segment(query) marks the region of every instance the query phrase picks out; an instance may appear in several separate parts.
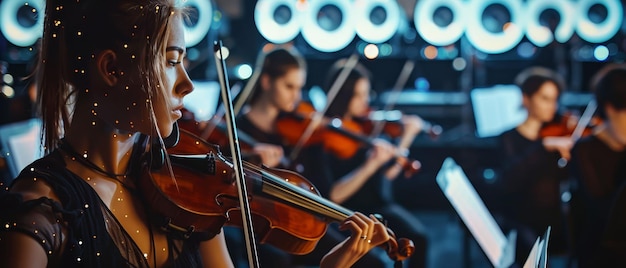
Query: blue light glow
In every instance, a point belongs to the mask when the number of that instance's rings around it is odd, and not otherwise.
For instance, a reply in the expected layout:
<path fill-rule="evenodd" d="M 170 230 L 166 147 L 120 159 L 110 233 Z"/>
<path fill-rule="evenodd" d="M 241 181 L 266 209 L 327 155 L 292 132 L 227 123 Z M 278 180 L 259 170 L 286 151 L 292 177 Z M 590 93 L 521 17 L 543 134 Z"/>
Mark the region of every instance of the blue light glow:
<path fill-rule="evenodd" d="M 252 69 L 250 65 L 246 64 L 242 64 L 238 66 L 236 70 L 237 74 L 240 79 L 245 79 L 243 80 L 250 78 L 252 74 Z"/>
<path fill-rule="evenodd" d="M 609 51 L 607 47 L 603 45 L 598 45 L 594 50 L 594 58 L 599 61 L 603 61 L 607 59 L 609 55 Z"/>

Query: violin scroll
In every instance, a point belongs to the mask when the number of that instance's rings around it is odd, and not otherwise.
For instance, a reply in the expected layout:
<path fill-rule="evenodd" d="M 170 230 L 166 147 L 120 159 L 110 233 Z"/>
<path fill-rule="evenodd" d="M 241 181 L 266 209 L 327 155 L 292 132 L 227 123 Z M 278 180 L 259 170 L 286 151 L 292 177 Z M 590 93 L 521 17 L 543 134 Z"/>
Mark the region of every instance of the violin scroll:
<path fill-rule="evenodd" d="M 387 232 L 390 238 L 385 244 L 381 245 L 385 250 L 389 258 L 395 261 L 402 261 L 412 256 L 415 250 L 415 246 L 412 240 L 405 238 L 401 238 L 397 239 L 395 233 L 389 228 L 387 228 Z M 375 214 L 375 216 L 379 221 L 383 221 L 383 217 L 379 214 Z"/>
<path fill-rule="evenodd" d="M 415 247 L 413 241 L 409 239 L 405 238 L 401 238 L 397 240 L 391 237 L 388 242 L 384 246 L 388 256 L 395 261 L 402 261 L 410 257 L 415 252 Z"/>

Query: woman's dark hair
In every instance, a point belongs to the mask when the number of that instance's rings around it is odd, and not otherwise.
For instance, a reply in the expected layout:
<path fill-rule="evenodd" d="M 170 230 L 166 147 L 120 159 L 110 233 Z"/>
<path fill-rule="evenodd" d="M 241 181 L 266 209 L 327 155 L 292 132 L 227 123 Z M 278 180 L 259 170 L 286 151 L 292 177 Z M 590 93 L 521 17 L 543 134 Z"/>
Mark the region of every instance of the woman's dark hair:
<path fill-rule="evenodd" d="M 94 64 L 95 55 L 101 51 L 110 49 L 116 53 L 118 59 L 126 61 L 138 73 L 142 73 L 140 89 L 150 95 L 160 91 L 162 65 L 166 43 L 166 39 L 170 30 L 169 22 L 174 14 L 184 10 L 169 0 L 150 0 L 62 1 L 46 0 L 45 15 L 40 55 L 37 66 L 39 90 L 38 96 L 42 115 L 43 130 L 42 134 L 47 153 L 56 148 L 61 136 L 69 126 L 72 112 L 67 107 L 75 96 L 87 93 L 91 85 L 89 79 L 90 66 Z"/>
<path fill-rule="evenodd" d="M 372 78 L 370 73 L 362 64 L 358 63 L 350 72 L 345 81 L 340 88 L 337 94 L 328 108 L 324 116 L 333 117 L 340 117 L 344 116 L 348 108 L 348 104 L 354 95 L 354 91 L 355 85 L 359 79 L 364 78 L 368 80 Z M 331 87 L 337 79 L 339 75 L 345 67 L 347 59 L 342 59 L 335 62 L 328 71 L 324 85 L 324 88 L 327 94 Z"/>
<path fill-rule="evenodd" d="M 259 77 L 266 75 L 272 80 L 285 75 L 290 69 L 299 69 L 306 70 L 306 63 L 303 58 L 296 50 L 284 47 L 278 47 L 264 54 L 257 63 L 257 68 L 262 68 Z M 250 102 L 253 103 L 257 100 L 261 93 L 260 84 L 260 79 L 256 79 L 252 94 L 250 98 Z"/>
<path fill-rule="evenodd" d="M 606 119 L 605 107 L 608 103 L 616 109 L 621 110 L 626 109 L 626 65 L 622 64 L 611 64 L 604 67 L 593 76 L 591 84 L 591 88 L 595 95 L 595 98 L 598 105 L 597 112 L 602 119 Z"/>
<path fill-rule="evenodd" d="M 519 73 L 515 79 L 515 84 L 519 86 L 522 92 L 522 94 L 529 97 L 534 95 L 544 83 L 549 82 L 553 82 L 557 87 L 559 95 L 563 92 L 565 85 L 564 79 L 560 75 L 554 71 L 550 69 L 543 67 L 531 67 L 526 69 Z"/>

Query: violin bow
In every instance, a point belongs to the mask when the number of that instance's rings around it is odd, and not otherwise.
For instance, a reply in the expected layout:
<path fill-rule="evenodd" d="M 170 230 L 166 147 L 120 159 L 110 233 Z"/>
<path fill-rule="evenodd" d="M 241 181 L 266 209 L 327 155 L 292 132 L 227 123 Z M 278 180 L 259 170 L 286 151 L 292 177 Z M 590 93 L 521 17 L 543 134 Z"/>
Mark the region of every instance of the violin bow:
<path fill-rule="evenodd" d="M 597 104 L 594 98 L 588 102 L 588 103 L 583 113 L 577 123 L 575 128 L 570 137 L 574 143 L 575 142 L 582 137 L 583 132 L 591 120 L 597 108 Z M 557 162 L 557 164 L 560 168 L 564 168 L 568 165 L 568 160 L 562 157 L 560 157 Z"/>
<path fill-rule="evenodd" d="M 390 111 L 393 107 L 397 101 L 400 95 L 400 91 L 402 90 L 414 68 L 415 64 L 414 60 L 407 60 L 404 65 L 393 88 L 390 92 L 390 97 L 386 103 L 385 107 L 382 112 Z M 381 133 L 387 120 L 377 120 L 370 134 L 370 138 L 378 137 Z"/>
<path fill-rule="evenodd" d="M 310 138 L 314 131 L 317 124 L 323 119 L 324 115 L 332 102 L 347 79 L 347 78 L 350 73 L 356 66 L 358 62 L 359 58 L 358 54 L 354 53 L 349 57 L 338 76 L 331 86 L 327 94 L 327 101 L 325 106 L 322 111 L 315 112 L 312 118 L 307 127 L 290 153 L 289 162 L 293 162 L 298 155 L 307 140 Z"/>
<path fill-rule="evenodd" d="M 584 130 L 590 122 L 597 108 L 597 104 L 595 100 L 596 99 L 593 99 L 589 101 L 574 130 L 572 133 L 571 137 L 573 141 L 577 141 L 581 137 Z"/>
<path fill-rule="evenodd" d="M 250 205 L 249 204 L 246 184 L 244 178 L 244 174 L 243 163 L 240 150 L 232 102 L 227 76 L 225 60 L 222 54 L 222 41 L 216 42 L 214 44 L 215 61 L 217 66 L 218 76 L 221 87 L 221 94 L 222 100 L 225 105 L 226 122 L 232 159 L 233 168 L 235 175 L 241 212 L 245 240 L 248 253 L 248 260 L 251 268 L 256 268 L 260 267 L 253 228 Z"/>

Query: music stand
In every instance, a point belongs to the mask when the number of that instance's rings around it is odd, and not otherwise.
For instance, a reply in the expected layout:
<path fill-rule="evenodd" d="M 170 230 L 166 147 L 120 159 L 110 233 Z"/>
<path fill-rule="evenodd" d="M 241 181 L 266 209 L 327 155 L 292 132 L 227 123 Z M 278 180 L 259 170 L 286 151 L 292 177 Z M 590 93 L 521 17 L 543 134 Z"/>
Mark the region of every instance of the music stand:
<path fill-rule="evenodd" d="M 478 243 L 481 248 L 491 263 L 495 267 L 510 267 L 515 261 L 516 235 L 516 231 L 512 230 L 506 237 L 465 174 L 462 169 L 452 158 L 448 157 L 444 161 L 441 168 L 436 177 L 436 181 L 446 197 Z M 547 245 L 550 232 L 549 226 L 543 238 L 539 237 L 533 250 L 531 250 L 526 262 L 532 267 L 540 267 L 545 268 L 547 261 Z"/>
<path fill-rule="evenodd" d="M 5 157 L 11 178 L 11 179 L 16 177 L 22 169 L 35 160 L 42 157 L 44 152 L 40 134 L 41 134 L 41 120 L 38 118 L 33 118 L 28 120 L 2 125 L 0 127 L 0 141 L 2 157 Z"/>
<path fill-rule="evenodd" d="M 549 236 L 551 231 L 551 226 L 548 226 L 547 230 L 542 237 L 538 237 L 531 250 L 528 257 L 523 266 L 523 268 L 547 268 L 547 253 Z"/>
<path fill-rule="evenodd" d="M 521 90 L 515 85 L 497 85 L 487 88 L 476 88 L 470 91 L 470 95 L 472 106 L 476 127 L 476 135 L 481 138 L 495 136 L 521 123 L 527 117 L 527 111 L 522 108 L 522 97 Z"/>
<path fill-rule="evenodd" d="M 212 81 L 193 81 L 194 90 L 184 98 L 184 103 L 185 107 L 194 114 L 195 119 L 198 121 L 205 121 L 211 119 L 216 112 L 218 105 L 220 102 L 220 86 L 218 82 Z"/>

